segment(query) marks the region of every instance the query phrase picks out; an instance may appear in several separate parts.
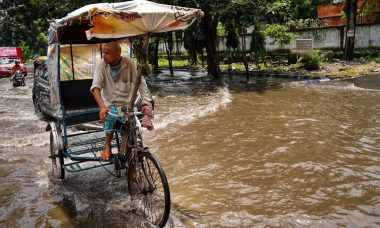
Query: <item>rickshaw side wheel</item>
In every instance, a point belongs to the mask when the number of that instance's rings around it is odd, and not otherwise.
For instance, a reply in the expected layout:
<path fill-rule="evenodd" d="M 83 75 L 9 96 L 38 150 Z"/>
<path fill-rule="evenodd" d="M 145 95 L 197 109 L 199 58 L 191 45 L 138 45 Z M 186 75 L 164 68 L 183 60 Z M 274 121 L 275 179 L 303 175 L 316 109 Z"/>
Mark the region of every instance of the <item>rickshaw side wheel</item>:
<path fill-rule="evenodd" d="M 52 162 L 52 173 L 55 178 L 63 180 L 65 177 L 65 170 L 63 166 L 64 164 L 63 150 L 60 147 L 59 141 L 60 137 L 57 132 L 52 129 L 50 132 L 50 158 Z"/>

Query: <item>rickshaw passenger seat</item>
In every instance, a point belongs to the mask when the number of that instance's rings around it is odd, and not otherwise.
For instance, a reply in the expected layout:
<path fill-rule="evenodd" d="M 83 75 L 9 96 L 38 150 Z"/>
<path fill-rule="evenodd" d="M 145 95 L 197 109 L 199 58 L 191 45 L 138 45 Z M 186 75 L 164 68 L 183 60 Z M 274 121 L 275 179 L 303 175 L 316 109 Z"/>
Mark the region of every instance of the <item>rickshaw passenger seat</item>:
<path fill-rule="evenodd" d="M 92 79 L 87 79 L 85 80 L 78 80 L 62 81 L 60 82 L 61 88 L 61 93 L 62 105 L 64 105 L 67 111 L 68 110 L 72 109 L 91 108 L 96 108 L 97 106 L 95 99 L 93 97 L 92 93 L 90 92 L 90 88 L 92 83 Z"/>
<path fill-rule="evenodd" d="M 88 79 L 84 80 L 79 80 L 61 81 L 60 83 L 61 103 L 64 107 L 66 111 L 73 111 L 71 110 L 79 111 L 83 111 L 87 109 L 94 109 L 98 108 L 97 104 L 91 92 L 90 93 L 90 88 L 92 83 L 92 79 Z M 99 116 L 98 112 L 94 112 L 83 114 L 83 112 L 77 115 L 68 115 L 66 119 L 67 125 L 71 125 L 99 120 Z"/>

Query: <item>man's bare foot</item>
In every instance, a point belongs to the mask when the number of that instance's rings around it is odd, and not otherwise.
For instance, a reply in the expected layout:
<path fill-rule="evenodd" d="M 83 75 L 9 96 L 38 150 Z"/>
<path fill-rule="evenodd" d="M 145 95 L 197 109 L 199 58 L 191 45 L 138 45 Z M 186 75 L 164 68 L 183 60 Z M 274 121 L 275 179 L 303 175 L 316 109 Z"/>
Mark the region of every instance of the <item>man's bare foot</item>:
<path fill-rule="evenodd" d="M 110 147 L 105 147 L 103 151 L 100 156 L 101 159 L 105 161 L 108 161 L 110 159 L 112 152 Z"/>

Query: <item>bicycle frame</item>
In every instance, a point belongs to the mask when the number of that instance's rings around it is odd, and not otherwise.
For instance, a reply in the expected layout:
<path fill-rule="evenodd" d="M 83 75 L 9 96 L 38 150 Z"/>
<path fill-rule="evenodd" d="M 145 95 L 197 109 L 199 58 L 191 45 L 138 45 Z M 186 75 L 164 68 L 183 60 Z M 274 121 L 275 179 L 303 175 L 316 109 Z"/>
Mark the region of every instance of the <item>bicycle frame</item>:
<path fill-rule="evenodd" d="M 128 113 L 124 114 L 122 118 L 128 117 L 128 121 L 125 123 L 119 123 L 119 129 L 115 129 L 116 140 L 117 142 L 122 141 L 118 146 L 118 153 L 114 162 L 116 166 L 118 164 L 118 160 L 120 160 L 120 168 L 128 168 L 132 159 L 137 158 L 136 154 L 144 149 L 143 145 L 143 141 L 140 132 L 139 126 L 140 121 L 137 116 L 144 114 L 140 112 L 134 112 Z M 118 137 L 119 134 L 122 138 L 120 141 Z"/>

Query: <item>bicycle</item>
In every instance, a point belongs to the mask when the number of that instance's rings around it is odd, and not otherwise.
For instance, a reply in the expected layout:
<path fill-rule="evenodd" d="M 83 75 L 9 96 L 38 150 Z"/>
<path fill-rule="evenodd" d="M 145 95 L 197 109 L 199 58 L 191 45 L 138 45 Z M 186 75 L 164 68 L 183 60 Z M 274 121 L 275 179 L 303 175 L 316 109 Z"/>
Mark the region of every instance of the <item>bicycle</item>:
<path fill-rule="evenodd" d="M 122 170 L 125 169 L 125 174 L 132 205 L 136 207 L 136 211 L 143 215 L 151 224 L 162 228 L 168 220 L 170 212 L 171 203 L 169 185 L 164 171 L 157 157 L 150 152 L 149 148 L 144 146 L 142 136 L 140 132 L 139 122 L 144 114 L 136 111 L 128 113 L 123 111 L 123 117 L 128 116 L 129 121 L 122 123 L 117 121 L 113 130 L 116 136 L 113 142 L 112 146 L 117 149 L 117 153 L 108 161 L 102 162 L 95 154 L 96 151 L 101 151 L 104 146 L 105 138 L 99 138 L 96 133 L 102 133 L 102 129 L 67 135 L 67 125 L 51 122 L 46 129 L 50 131 L 50 158 L 52 162 L 53 174 L 57 179 L 65 179 L 65 171 L 72 172 L 77 172 L 95 168 L 102 167 L 109 171 L 105 167 L 114 164 L 115 176 L 120 178 Z M 81 165 L 89 162 L 99 162 L 99 165 L 87 166 Z M 93 157 L 80 155 L 93 153 Z M 65 158 L 69 159 L 73 162 L 65 162 Z M 74 140 L 68 140 L 69 138 Z"/>
<path fill-rule="evenodd" d="M 164 171 L 157 157 L 151 153 L 148 147 L 144 147 L 142 136 L 140 132 L 139 122 L 140 122 L 138 117 L 142 117 L 143 113 L 135 111 L 129 113 L 122 110 L 124 114 L 123 118 L 128 117 L 129 121 L 125 123 L 118 122 L 114 129 L 116 137 L 121 137 L 121 142 L 118 146 L 118 153 L 113 157 L 115 168 L 116 176 L 120 177 L 122 169 L 126 170 L 125 174 L 127 179 L 128 186 L 128 190 L 131 196 L 131 200 L 140 209 L 149 222 L 159 227 L 163 227 L 166 223 L 169 217 L 170 211 L 170 192 L 168 182 Z"/>

